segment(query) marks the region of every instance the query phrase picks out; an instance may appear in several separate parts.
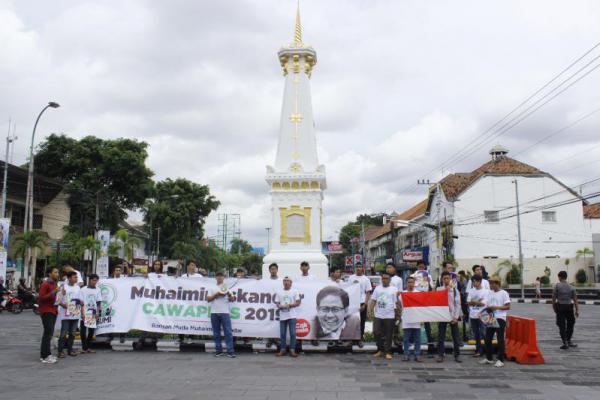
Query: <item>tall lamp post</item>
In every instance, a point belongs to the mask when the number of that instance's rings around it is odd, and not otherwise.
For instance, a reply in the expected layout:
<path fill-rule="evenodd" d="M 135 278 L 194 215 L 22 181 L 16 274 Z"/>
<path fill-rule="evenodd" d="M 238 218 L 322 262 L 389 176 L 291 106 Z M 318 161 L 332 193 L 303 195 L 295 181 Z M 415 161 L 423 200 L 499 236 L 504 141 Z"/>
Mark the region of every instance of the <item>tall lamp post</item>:
<path fill-rule="evenodd" d="M 29 166 L 28 175 L 27 192 L 25 209 L 25 213 L 24 232 L 31 231 L 33 226 L 33 193 L 34 161 L 33 156 L 34 140 L 37 126 L 40 119 L 43 113 L 49 108 L 57 108 L 61 106 L 55 102 L 49 102 L 41 111 L 38 116 L 34 125 L 32 134 L 30 150 L 29 157 Z"/>

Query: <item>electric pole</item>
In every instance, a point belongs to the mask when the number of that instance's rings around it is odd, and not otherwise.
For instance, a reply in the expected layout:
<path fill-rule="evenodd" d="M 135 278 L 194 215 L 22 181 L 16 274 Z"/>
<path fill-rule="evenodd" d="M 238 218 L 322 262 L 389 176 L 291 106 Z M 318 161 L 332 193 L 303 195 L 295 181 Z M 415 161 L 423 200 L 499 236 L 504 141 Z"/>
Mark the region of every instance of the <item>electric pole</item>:
<path fill-rule="evenodd" d="M 2 196 L 2 203 L 0 211 L 0 218 L 4 218 L 6 214 L 7 190 L 7 185 L 8 165 L 10 146 L 17 138 L 16 136 L 11 136 L 11 121 L 9 118 L 9 124 L 8 133 L 6 139 L 6 148 L 4 168 L 4 176 Z"/>
<path fill-rule="evenodd" d="M 518 183 L 516 178 L 513 182 L 515 184 L 516 206 L 517 220 L 518 242 L 519 261 L 519 265 L 521 280 L 521 298 L 525 299 L 524 292 L 524 268 L 523 261 L 522 244 L 521 229 L 520 210 L 518 188 Z"/>

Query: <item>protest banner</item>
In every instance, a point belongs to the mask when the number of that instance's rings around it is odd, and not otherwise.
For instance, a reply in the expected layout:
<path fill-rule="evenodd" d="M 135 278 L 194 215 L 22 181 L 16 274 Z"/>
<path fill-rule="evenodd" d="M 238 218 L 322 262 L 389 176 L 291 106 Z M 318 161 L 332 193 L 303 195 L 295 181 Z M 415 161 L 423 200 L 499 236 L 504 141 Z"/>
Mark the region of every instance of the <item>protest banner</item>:
<path fill-rule="evenodd" d="M 211 306 L 206 297 L 218 288 L 213 279 L 176 278 L 163 275 L 155 276 L 100 280 L 99 285 L 103 299 L 103 311 L 98 320 L 96 334 L 126 332 L 133 329 L 172 334 L 212 335 L 210 319 Z M 301 297 L 301 304 L 297 309 L 296 333 L 299 339 L 360 340 L 360 289 L 358 284 L 336 284 L 330 281 L 311 281 L 307 282 L 294 282 L 292 288 L 297 290 Z M 279 311 L 274 301 L 275 293 L 283 287 L 281 280 L 226 279 L 225 283 L 235 299 L 231 304 L 230 312 L 234 336 L 272 338 L 279 337 Z"/>

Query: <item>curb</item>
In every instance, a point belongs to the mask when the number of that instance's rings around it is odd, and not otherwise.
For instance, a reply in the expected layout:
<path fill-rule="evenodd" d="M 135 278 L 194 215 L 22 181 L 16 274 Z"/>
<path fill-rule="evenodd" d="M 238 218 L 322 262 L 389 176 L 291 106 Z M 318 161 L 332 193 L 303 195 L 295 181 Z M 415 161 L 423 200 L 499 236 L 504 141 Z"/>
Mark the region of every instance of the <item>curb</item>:
<path fill-rule="evenodd" d="M 536 304 L 552 304 L 552 300 L 548 299 L 511 299 L 511 303 L 515 303 Z M 583 305 L 600 305 L 600 300 L 580 300 L 579 299 L 578 304 Z"/>

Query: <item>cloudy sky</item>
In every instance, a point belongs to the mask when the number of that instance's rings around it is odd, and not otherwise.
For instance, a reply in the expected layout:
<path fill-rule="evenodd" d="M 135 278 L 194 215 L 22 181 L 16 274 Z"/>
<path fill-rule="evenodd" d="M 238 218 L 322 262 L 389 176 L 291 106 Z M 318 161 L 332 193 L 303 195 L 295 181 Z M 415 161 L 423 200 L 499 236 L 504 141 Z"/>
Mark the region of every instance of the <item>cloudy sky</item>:
<path fill-rule="evenodd" d="M 555 175 L 571 186 L 600 176 L 600 111 L 600 67 L 506 132 L 492 130 L 468 156 L 445 162 L 469 146 L 482 133 L 600 41 L 600 1 L 515 1 L 301 0 L 304 40 L 316 49 L 319 60 L 311 81 L 320 161 L 326 165 L 329 189 L 325 193 L 325 234 L 331 238 L 342 225 L 361 212 L 401 211 L 422 199 L 427 188 L 414 185 L 417 179 L 435 180 L 447 172 L 470 171 L 489 159 L 488 149 L 498 142 L 509 148 L 512 156 Z M 9 116 L 16 122 L 18 139 L 13 162 L 23 163 L 35 116 L 49 99 L 61 103 L 61 109 L 48 111 L 39 127 L 36 144 L 53 131 L 76 137 L 92 134 L 103 138 L 132 137 L 150 143 L 148 162 L 157 179 L 183 177 L 208 185 L 222 203 L 220 211 L 242 214 L 242 235 L 258 247 L 266 244 L 265 228 L 270 226 L 265 166 L 274 162 L 283 84 L 276 51 L 292 40 L 295 0 L 54 1 L 0 0 L 0 120 L 7 129 Z M 511 116 L 542 104 L 599 63 L 599 46 Z M 216 234 L 216 213 L 207 226 L 208 235 Z M 551 91 L 581 67 L 581 73 Z M 598 181 L 583 191 L 598 191 Z"/>

